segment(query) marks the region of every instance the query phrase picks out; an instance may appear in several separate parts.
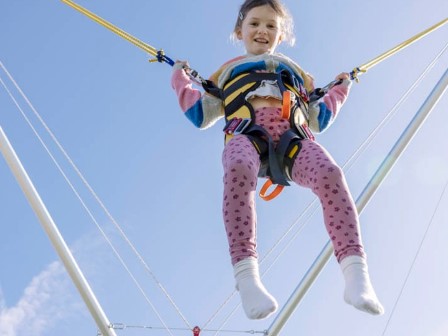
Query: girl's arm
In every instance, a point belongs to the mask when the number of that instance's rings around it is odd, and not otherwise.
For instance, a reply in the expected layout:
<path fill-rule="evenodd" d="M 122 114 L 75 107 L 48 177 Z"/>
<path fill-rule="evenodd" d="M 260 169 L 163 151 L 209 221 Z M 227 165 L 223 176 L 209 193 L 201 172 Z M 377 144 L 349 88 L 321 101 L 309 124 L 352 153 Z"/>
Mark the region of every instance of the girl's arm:
<path fill-rule="evenodd" d="M 177 61 L 173 67 L 173 72 L 171 80 L 171 84 L 177 95 L 180 106 L 186 117 L 197 127 L 203 129 L 211 126 L 219 119 L 223 116 L 222 102 L 217 98 L 206 93 L 201 93 L 201 91 L 193 87 L 193 83 L 190 77 L 186 73 L 182 67 L 188 63 Z"/>
<path fill-rule="evenodd" d="M 317 133 L 320 133 L 324 131 L 332 124 L 340 110 L 340 109 L 346 100 L 352 83 L 349 78 L 350 78 L 348 73 L 342 73 L 336 77 L 336 80 L 342 79 L 342 83 L 333 87 L 321 98 L 309 104 L 309 126 L 311 130 Z"/>

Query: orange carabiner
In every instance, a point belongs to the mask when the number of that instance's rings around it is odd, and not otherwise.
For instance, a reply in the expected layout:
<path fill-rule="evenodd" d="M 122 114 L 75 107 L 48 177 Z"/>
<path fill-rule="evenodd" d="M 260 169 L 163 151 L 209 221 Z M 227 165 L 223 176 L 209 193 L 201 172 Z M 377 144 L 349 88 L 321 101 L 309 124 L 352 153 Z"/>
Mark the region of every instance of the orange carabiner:
<path fill-rule="evenodd" d="M 270 194 L 266 195 L 266 193 L 268 190 L 273 184 L 273 183 L 269 178 L 262 187 L 259 193 L 259 195 L 263 200 L 268 201 L 272 200 L 280 194 L 284 187 L 283 185 L 276 185 L 276 186 L 272 192 Z"/>

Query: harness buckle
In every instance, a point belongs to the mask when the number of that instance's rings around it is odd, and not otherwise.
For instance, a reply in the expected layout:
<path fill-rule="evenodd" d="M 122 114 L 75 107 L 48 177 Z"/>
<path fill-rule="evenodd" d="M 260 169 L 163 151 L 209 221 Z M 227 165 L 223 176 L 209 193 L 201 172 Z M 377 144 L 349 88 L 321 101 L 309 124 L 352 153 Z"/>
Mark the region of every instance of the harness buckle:
<path fill-rule="evenodd" d="M 237 135 L 243 133 L 246 128 L 250 125 L 251 119 L 249 118 L 241 118 L 235 117 L 228 121 L 226 125 L 223 130 L 227 135 Z"/>

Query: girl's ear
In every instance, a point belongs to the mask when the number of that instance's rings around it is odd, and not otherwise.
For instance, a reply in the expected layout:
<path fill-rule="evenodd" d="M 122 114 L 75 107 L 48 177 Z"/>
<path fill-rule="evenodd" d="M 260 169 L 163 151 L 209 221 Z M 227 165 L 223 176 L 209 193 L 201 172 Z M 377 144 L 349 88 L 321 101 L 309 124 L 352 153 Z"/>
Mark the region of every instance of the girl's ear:
<path fill-rule="evenodd" d="M 238 28 L 235 33 L 235 37 L 236 36 L 238 40 L 242 40 L 242 35 L 241 28 Z"/>
<path fill-rule="evenodd" d="M 278 45 L 279 45 L 283 42 L 284 38 L 284 34 L 283 33 L 279 36 Z"/>

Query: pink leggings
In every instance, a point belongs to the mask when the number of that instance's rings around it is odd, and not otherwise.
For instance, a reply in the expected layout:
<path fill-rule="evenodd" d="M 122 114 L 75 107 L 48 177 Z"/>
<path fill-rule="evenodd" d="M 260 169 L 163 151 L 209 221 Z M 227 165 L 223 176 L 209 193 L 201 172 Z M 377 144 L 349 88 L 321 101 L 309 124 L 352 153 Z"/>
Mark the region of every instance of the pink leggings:
<path fill-rule="evenodd" d="M 319 198 L 323 210 L 325 226 L 333 245 L 336 258 L 339 262 L 347 256 L 354 255 L 364 256 L 359 227 L 357 210 L 347 185 L 343 172 L 327 151 L 317 143 L 308 139 L 301 142 L 302 147 L 294 163 L 292 171 L 292 179 L 298 185 L 309 188 Z M 238 134 L 227 143 L 223 152 L 222 160 L 224 169 L 224 179 L 223 216 L 228 240 L 232 264 L 251 256 L 257 257 L 256 246 L 256 213 L 255 206 L 256 188 L 260 161 L 258 153 L 246 136 Z"/>

